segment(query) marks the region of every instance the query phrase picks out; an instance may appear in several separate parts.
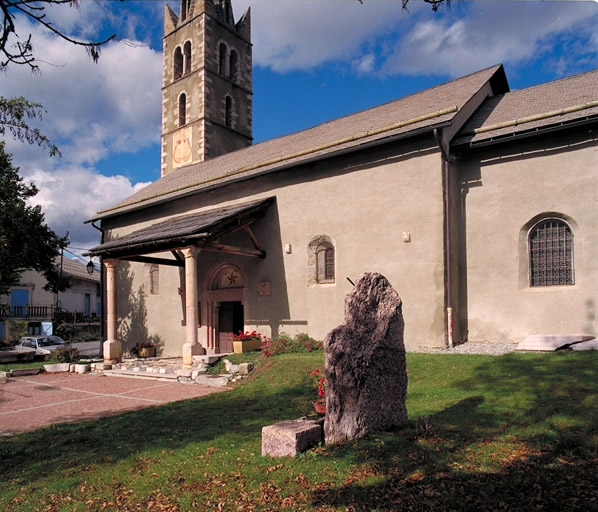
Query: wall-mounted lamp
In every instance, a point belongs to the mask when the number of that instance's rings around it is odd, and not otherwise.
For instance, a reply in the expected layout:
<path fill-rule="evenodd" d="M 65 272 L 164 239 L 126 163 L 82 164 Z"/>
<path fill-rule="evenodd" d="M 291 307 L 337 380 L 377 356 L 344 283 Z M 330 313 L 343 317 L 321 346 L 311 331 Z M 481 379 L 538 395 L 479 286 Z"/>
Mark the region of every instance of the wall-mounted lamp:
<path fill-rule="evenodd" d="M 92 261 L 91 262 L 91 258 L 90 260 L 86 266 L 87 270 L 90 275 L 92 275 L 94 271 L 94 265 Z"/>

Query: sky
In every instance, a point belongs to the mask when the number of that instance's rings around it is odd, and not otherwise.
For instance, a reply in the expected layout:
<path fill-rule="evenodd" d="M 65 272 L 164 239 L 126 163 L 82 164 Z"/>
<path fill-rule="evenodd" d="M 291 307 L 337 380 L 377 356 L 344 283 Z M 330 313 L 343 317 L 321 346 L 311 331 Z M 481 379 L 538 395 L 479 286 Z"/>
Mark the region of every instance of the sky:
<path fill-rule="evenodd" d="M 401 97 L 502 62 L 512 91 L 598 68 L 598 2 L 594 0 L 464 0 L 451 2 L 450 7 L 440 7 L 437 12 L 420 0 L 411 0 L 406 11 L 397 0 L 232 0 L 236 20 L 250 7 L 253 49 L 253 143 L 294 132 Z M 79 253 L 99 244 L 99 232 L 84 221 L 158 178 L 160 173 L 161 81 L 164 0 L 81 0 L 80 9 L 60 5 L 47 10 L 47 19 L 66 34 L 85 39 L 98 39 L 115 32 L 116 38 L 104 46 L 98 64 L 92 63 L 84 49 L 67 43 L 23 18 L 16 20 L 21 39 L 30 34 L 41 73 L 33 75 L 28 67 L 12 65 L 0 77 L 0 97 L 21 96 L 42 104 L 46 112 L 37 127 L 60 148 L 62 158 L 50 157 L 48 151 L 13 140 L 6 134 L 6 147 L 25 182 L 34 182 L 40 191 L 33 201 L 42 206 L 47 224 L 61 236 L 69 231 L 72 252 Z M 178 13 L 179 1 L 167 1 Z"/>

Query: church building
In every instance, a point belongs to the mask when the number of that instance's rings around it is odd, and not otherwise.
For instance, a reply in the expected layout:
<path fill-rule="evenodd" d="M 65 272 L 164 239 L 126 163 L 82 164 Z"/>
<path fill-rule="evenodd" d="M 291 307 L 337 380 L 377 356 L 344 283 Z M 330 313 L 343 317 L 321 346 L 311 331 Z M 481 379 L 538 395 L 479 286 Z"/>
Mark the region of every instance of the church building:
<path fill-rule="evenodd" d="M 162 356 L 182 356 L 187 365 L 195 354 L 231 352 L 233 332 L 255 329 L 268 336 L 305 333 L 320 340 L 344 319 L 344 298 L 362 272 L 379 272 L 388 278 L 403 300 L 406 348 L 441 348 L 469 340 L 519 341 L 531 334 L 598 334 L 598 237 L 598 70 L 511 92 L 503 66 L 497 65 L 432 88 L 306 130 L 252 145 L 252 66 L 249 10 L 235 22 L 230 0 L 181 0 L 178 16 L 166 5 L 164 27 L 161 178 L 89 220 L 102 231 L 102 241 L 89 254 L 101 257 L 105 268 L 106 334 L 104 360 L 117 360 L 138 342 L 153 340 Z"/>

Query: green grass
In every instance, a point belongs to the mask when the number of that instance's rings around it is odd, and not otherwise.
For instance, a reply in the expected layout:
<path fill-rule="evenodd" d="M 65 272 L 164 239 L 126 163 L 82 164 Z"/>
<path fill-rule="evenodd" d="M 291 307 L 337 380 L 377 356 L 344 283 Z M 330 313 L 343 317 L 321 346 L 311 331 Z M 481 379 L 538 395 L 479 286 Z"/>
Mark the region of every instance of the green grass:
<path fill-rule="evenodd" d="M 335 447 L 319 447 L 291 459 L 261 457 L 261 426 L 310 413 L 315 393 L 309 372 L 322 364 L 323 352 L 308 354 L 288 354 L 265 361 L 246 383 L 229 392 L 73 425 L 60 425 L 0 439 L 0 509 L 10 511 L 49 510 L 254 510 L 381 510 L 589 510 L 598 508 L 598 484 L 594 473 L 598 465 L 598 383 L 595 353 L 512 354 L 496 358 L 489 356 L 408 354 L 409 387 L 407 404 L 410 420 L 406 427 Z M 417 434 L 417 417 L 428 417 L 430 428 L 423 436 Z"/>

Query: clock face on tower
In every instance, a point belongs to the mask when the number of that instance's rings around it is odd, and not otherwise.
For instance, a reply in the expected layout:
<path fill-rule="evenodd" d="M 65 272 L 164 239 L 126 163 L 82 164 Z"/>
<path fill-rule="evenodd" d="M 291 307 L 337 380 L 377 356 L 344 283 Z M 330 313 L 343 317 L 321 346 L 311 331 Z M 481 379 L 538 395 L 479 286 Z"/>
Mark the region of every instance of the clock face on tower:
<path fill-rule="evenodd" d="M 217 286 L 218 289 L 235 288 L 239 288 L 243 286 L 242 280 L 240 274 L 236 269 L 230 267 L 222 271 L 218 279 Z"/>
<path fill-rule="evenodd" d="M 192 130 L 190 126 L 174 133 L 173 136 L 172 161 L 173 168 L 188 164 L 192 162 Z"/>

